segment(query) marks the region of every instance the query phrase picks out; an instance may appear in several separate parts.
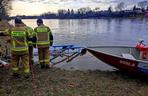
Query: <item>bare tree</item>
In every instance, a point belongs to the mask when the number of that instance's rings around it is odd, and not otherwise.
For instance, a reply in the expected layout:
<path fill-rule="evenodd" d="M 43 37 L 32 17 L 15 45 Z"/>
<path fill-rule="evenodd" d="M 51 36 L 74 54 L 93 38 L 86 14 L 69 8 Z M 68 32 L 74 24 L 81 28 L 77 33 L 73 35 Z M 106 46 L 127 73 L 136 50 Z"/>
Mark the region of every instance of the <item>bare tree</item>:
<path fill-rule="evenodd" d="M 11 10 L 11 1 L 13 0 L 0 0 L 0 17 L 4 17 L 8 15 L 9 13 L 10 8 Z"/>
<path fill-rule="evenodd" d="M 148 5 L 146 8 L 147 12 L 148 10 Z"/>
<path fill-rule="evenodd" d="M 109 6 L 108 11 L 108 12 L 112 12 L 113 8 L 112 10 L 112 6 Z"/>
<path fill-rule="evenodd" d="M 148 1 L 142 1 L 138 3 L 138 5 L 141 9 L 145 9 L 146 7 L 147 5 L 148 7 Z"/>
<path fill-rule="evenodd" d="M 123 10 L 125 5 L 124 2 L 119 2 L 121 3 L 117 4 L 116 9 L 115 7 L 116 11 L 122 11 Z"/>
<path fill-rule="evenodd" d="M 97 8 L 93 9 L 93 11 L 98 12 L 100 9 L 100 7 L 95 7 Z"/>
<path fill-rule="evenodd" d="M 133 6 L 133 11 L 137 9 L 136 5 Z"/>
<path fill-rule="evenodd" d="M 92 10 L 91 9 L 90 7 L 84 7 L 79 9 L 78 8 L 78 12 L 82 14 L 84 14 Z"/>
<path fill-rule="evenodd" d="M 67 14 L 66 13 L 68 12 L 64 9 L 59 9 L 58 12 L 59 17 L 61 15 Z"/>

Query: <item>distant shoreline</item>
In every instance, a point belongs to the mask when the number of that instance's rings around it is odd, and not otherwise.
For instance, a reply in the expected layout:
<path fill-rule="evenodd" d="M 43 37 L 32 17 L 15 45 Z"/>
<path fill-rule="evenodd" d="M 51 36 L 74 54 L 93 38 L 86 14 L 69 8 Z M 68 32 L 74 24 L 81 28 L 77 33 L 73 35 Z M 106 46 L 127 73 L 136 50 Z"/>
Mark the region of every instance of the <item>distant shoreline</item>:
<path fill-rule="evenodd" d="M 51 13 L 43 14 L 39 16 L 33 16 L 19 15 L 19 17 L 21 17 L 23 19 L 34 19 L 38 18 L 51 19 L 93 19 L 108 18 L 148 18 L 148 10 L 143 11 L 141 10 L 126 10 L 113 12 L 108 10 L 104 10 L 106 11 L 91 12 L 81 13 L 60 13 L 54 14 L 56 13 Z M 9 18 L 13 19 L 17 16 L 12 16 Z"/>
<path fill-rule="evenodd" d="M 68 20 L 69 19 L 70 20 L 74 19 L 73 20 L 86 19 L 133 19 L 142 18 L 143 19 L 148 18 L 148 17 L 106 17 L 92 18 L 46 18 L 39 16 L 37 16 L 33 18 L 24 17 L 20 16 L 22 19 L 35 19 L 39 18 L 48 19 L 55 19 Z M 10 17 L 10 19 L 15 19 L 15 17 Z"/>

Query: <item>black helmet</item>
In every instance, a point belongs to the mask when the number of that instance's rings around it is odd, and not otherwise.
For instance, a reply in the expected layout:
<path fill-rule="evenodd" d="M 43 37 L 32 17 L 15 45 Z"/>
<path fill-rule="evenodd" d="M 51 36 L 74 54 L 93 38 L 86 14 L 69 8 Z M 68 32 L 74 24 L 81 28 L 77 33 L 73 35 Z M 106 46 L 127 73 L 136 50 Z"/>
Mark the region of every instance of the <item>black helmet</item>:
<path fill-rule="evenodd" d="M 40 19 L 37 19 L 37 23 L 43 23 L 43 21 L 40 17 Z"/>
<path fill-rule="evenodd" d="M 16 17 L 15 20 L 15 24 L 21 24 L 22 23 L 22 19 L 20 17 Z"/>

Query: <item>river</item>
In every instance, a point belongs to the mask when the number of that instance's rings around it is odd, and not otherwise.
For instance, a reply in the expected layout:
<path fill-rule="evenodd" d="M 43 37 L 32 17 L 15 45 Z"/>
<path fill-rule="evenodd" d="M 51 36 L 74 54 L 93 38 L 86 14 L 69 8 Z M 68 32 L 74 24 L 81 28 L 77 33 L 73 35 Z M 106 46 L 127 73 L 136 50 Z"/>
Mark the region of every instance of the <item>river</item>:
<path fill-rule="evenodd" d="M 54 38 L 54 45 L 63 44 L 73 44 L 81 46 L 87 46 L 85 47 L 92 46 L 97 46 L 108 45 L 106 46 L 114 45 L 133 46 L 136 44 L 138 39 L 144 39 L 145 43 L 148 44 L 148 19 L 140 19 L 142 18 L 134 19 L 123 19 L 119 18 L 121 19 L 69 19 L 60 20 L 58 19 L 48 19 L 44 20 L 45 25 L 49 26 L 51 28 Z M 57 66 L 58 67 L 66 69 L 85 70 L 97 70 L 95 69 L 104 70 L 110 70 L 114 69 L 114 68 L 107 65 L 97 59 L 90 54 L 88 52 L 87 55 L 80 57 L 69 63 L 64 63 Z M 27 25 L 32 27 L 35 28 L 36 26 L 36 20 L 34 19 L 26 19 L 28 20 L 23 20 Z M 13 22 L 14 21 L 10 22 L 13 23 Z"/>

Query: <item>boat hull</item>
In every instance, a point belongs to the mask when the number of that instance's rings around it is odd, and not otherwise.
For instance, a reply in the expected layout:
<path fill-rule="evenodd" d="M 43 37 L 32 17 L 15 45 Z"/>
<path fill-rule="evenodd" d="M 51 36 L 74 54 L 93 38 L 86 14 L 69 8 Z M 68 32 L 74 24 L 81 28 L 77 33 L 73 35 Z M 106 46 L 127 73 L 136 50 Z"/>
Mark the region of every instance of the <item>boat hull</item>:
<path fill-rule="evenodd" d="M 124 58 L 120 56 L 114 56 L 114 55 L 99 51 L 91 49 L 92 48 L 87 48 L 88 53 L 89 52 L 97 58 L 106 63 L 121 70 L 136 74 L 145 75 L 143 76 L 148 76 L 148 62 L 143 61 L 139 60 L 135 60 Z"/>

